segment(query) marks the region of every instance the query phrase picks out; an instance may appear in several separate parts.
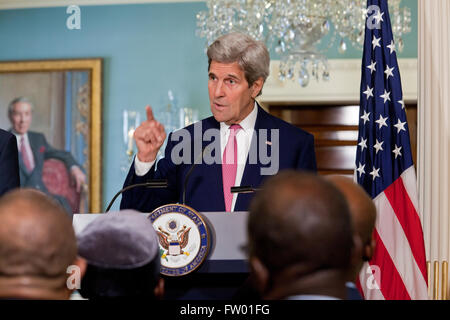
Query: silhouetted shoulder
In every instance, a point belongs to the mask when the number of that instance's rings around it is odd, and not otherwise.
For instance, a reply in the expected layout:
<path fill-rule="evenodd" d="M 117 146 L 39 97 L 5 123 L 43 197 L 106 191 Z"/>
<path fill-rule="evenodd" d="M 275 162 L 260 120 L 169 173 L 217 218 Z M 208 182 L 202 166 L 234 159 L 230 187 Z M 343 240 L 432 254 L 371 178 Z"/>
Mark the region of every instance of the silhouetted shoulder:
<path fill-rule="evenodd" d="M 0 129 L 0 143 L 1 145 L 5 144 L 8 140 L 14 138 L 14 135 L 6 130 Z"/>

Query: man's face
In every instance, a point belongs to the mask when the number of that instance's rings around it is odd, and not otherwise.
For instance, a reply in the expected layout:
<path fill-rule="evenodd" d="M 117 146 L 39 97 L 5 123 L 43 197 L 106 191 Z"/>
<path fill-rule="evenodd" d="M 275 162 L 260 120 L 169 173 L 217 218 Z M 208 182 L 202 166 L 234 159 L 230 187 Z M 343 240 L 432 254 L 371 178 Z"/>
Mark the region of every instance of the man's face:
<path fill-rule="evenodd" d="M 20 134 L 25 134 L 28 130 L 31 124 L 32 118 L 31 105 L 26 102 L 18 102 L 13 106 L 13 110 L 10 116 L 10 120 L 13 128 L 16 133 Z"/>
<path fill-rule="evenodd" d="M 215 119 L 219 122 L 225 122 L 227 125 L 236 124 L 243 120 L 253 109 L 254 99 L 259 92 L 262 86 L 263 80 L 259 79 L 249 88 L 244 72 L 240 67 L 237 62 L 229 63 L 221 63 L 213 60 L 210 65 L 209 74 L 208 87 L 211 110 Z"/>

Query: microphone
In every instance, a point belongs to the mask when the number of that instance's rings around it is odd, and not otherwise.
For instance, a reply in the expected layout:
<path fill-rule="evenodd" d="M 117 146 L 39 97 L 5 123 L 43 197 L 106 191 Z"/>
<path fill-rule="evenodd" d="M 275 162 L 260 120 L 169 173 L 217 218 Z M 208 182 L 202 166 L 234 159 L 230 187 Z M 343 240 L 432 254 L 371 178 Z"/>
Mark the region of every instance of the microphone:
<path fill-rule="evenodd" d="M 205 151 L 209 145 L 205 145 L 207 146 L 203 147 L 202 152 L 198 154 L 198 155 L 195 159 L 193 164 L 192 164 L 185 177 L 183 187 L 182 200 L 182 204 L 185 205 L 185 200 L 187 184 L 190 176 L 193 171 L 193 170 L 197 163 L 196 162 L 203 157 Z"/>
<path fill-rule="evenodd" d="M 116 194 L 111 201 L 108 206 L 105 212 L 108 212 L 116 199 L 119 195 L 126 191 L 137 187 L 156 188 L 167 188 L 168 186 L 168 180 L 166 179 L 154 179 L 144 183 L 133 184 L 126 187 L 122 189 L 118 192 Z"/>
<path fill-rule="evenodd" d="M 254 188 L 250 186 L 234 186 L 232 187 L 231 188 L 231 193 L 251 193 L 256 192 L 260 190 L 259 188 Z"/>

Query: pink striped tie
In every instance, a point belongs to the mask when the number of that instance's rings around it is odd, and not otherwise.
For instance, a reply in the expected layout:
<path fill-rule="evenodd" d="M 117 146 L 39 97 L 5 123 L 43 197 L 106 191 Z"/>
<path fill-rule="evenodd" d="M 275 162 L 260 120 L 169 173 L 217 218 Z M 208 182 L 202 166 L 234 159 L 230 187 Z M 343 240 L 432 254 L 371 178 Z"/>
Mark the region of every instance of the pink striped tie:
<path fill-rule="evenodd" d="M 20 144 L 21 142 L 20 148 L 20 152 L 25 166 L 28 172 L 31 172 L 33 169 L 32 163 L 31 162 L 30 155 L 25 145 L 25 140 L 23 135 L 21 138 Z"/>
<path fill-rule="evenodd" d="M 235 124 L 230 126 L 230 134 L 223 154 L 222 163 L 223 189 L 224 193 L 225 207 L 227 212 L 231 211 L 233 196 L 231 193 L 230 189 L 235 183 L 237 167 L 237 149 L 236 134 L 242 128 L 239 124 Z"/>

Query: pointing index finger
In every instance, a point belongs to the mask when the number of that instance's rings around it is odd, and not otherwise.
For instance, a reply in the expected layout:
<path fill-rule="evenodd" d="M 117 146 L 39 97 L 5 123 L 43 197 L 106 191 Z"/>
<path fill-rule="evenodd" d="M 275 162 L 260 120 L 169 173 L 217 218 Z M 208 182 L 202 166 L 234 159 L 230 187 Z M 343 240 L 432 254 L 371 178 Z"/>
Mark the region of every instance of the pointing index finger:
<path fill-rule="evenodd" d="M 147 121 L 155 120 L 154 119 L 153 112 L 151 107 L 148 104 L 146 107 Z"/>

